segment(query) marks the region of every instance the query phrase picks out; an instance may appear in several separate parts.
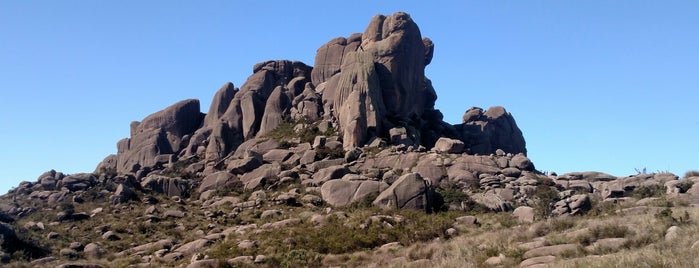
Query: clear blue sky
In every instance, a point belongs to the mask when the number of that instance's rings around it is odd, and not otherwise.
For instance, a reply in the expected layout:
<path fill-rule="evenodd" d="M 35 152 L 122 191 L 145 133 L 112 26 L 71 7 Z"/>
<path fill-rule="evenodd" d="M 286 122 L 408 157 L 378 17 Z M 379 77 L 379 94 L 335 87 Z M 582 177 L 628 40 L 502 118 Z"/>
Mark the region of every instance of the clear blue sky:
<path fill-rule="evenodd" d="M 686 170 L 699 169 L 699 26 L 699 1 L 379 1 L 357 0 L 348 2 L 324 1 L 0 1 L 0 193 L 4 193 L 23 180 L 33 181 L 45 170 L 54 169 L 68 173 L 91 172 L 106 155 L 116 152 L 116 142 L 129 135 L 129 124 L 184 98 L 200 98 L 204 112 L 216 90 L 229 80 L 239 87 L 251 73 L 253 64 L 270 59 L 295 59 L 312 65 L 316 49 L 332 38 L 363 32 L 372 15 L 407 11 L 419 25 L 423 34 L 435 42 L 435 56 L 426 71 L 438 93 L 437 105 L 449 123 L 459 123 L 463 112 L 472 106 L 504 105 L 515 117 L 524 134 L 530 156 L 539 170 L 563 172 L 597 170 L 623 177 L 645 167 L 650 171 L 671 171 L 681 176 Z"/>

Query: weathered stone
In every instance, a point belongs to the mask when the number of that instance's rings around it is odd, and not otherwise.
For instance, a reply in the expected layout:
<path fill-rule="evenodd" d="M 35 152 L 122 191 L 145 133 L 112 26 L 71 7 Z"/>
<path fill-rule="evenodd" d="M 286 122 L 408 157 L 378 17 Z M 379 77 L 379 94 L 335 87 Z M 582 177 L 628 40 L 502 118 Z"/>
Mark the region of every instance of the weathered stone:
<path fill-rule="evenodd" d="M 438 139 L 436 143 L 434 148 L 439 152 L 445 153 L 449 153 L 458 154 L 463 152 L 465 144 L 462 141 L 454 139 L 446 138 L 443 137 Z"/>
<path fill-rule="evenodd" d="M 219 266 L 219 261 L 215 259 L 205 259 L 201 260 L 197 260 L 192 262 L 188 265 L 187 264 L 186 268 L 218 268 Z"/>
<path fill-rule="evenodd" d="M 199 193 L 202 193 L 209 190 L 217 190 L 222 189 L 236 185 L 237 182 L 239 182 L 238 178 L 234 175 L 226 171 L 220 171 L 207 176 L 203 179 L 200 184 L 196 191 Z"/>
<path fill-rule="evenodd" d="M 163 194 L 169 197 L 177 196 L 181 196 L 186 193 L 189 189 L 190 185 L 187 181 L 179 178 L 173 178 L 162 176 L 156 175 L 152 175 L 154 176 L 149 176 L 141 182 L 141 185 L 144 189 Z"/>
<path fill-rule="evenodd" d="M 524 253 L 523 258 L 527 259 L 535 257 L 551 255 L 555 256 L 559 256 L 566 253 L 575 252 L 580 248 L 577 244 L 559 244 L 561 245 L 556 245 L 540 247 L 538 248 L 532 249 Z"/>
<path fill-rule="evenodd" d="M 521 268 L 532 267 L 537 266 L 544 265 L 555 262 L 557 257 L 553 256 L 548 255 L 550 256 L 545 256 L 535 257 L 529 258 L 521 262 L 519 266 Z"/>
<path fill-rule="evenodd" d="M 185 212 L 176 210 L 166 210 L 164 214 L 165 217 L 178 218 L 182 218 L 185 216 Z"/>
<path fill-rule="evenodd" d="M 281 172 L 281 167 L 277 162 L 272 164 L 265 164 L 256 169 L 251 172 L 241 175 L 240 179 L 244 186 L 244 189 L 255 189 L 261 186 L 268 184 L 277 179 L 277 175 Z"/>
<path fill-rule="evenodd" d="M 185 244 L 184 244 L 173 250 L 174 252 L 181 253 L 185 255 L 190 255 L 198 251 L 211 244 L 213 242 L 207 239 L 198 239 Z"/>
<path fill-rule="evenodd" d="M 485 112 L 480 108 L 474 107 L 466 111 L 463 117 L 463 123 L 455 126 L 461 135 L 461 140 L 466 143 L 465 147 L 473 154 L 489 155 L 500 149 L 507 153 L 522 153 L 526 154 L 526 144 L 521 131 L 518 127 L 512 115 L 506 111 L 502 106 L 491 107 Z"/>
<path fill-rule="evenodd" d="M 383 182 L 373 181 L 352 181 L 341 179 L 343 180 L 331 180 L 324 183 L 321 187 L 321 193 L 324 201 L 333 206 L 338 207 L 343 207 L 358 202 L 364 201 L 368 198 L 378 196 L 383 191 L 389 187 L 389 185 Z"/>
<path fill-rule="evenodd" d="M 102 233 L 102 238 L 105 240 L 113 241 L 117 240 L 121 240 L 121 239 L 115 232 L 111 231 L 108 231 L 103 234 Z"/>
<path fill-rule="evenodd" d="M 104 253 L 102 247 L 95 243 L 89 243 L 84 247 L 83 252 L 84 256 L 89 259 L 97 259 L 101 258 Z"/>
<path fill-rule="evenodd" d="M 228 162 L 227 166 L 231 173 L 236 174 L 243 174 L 251 171 L 259 167 L 263 164 L 261 158 L 251 157 L 247 157 L 242 159 L 235 159 Z"/>
<path fill-rule="evenodd" d="M 521 154 L 517 154 L 509 162 L 511 167 L 513 167 L 517 168 L 521 170 L 531 170 L 533 169 L 533 165 L 530 159 L 525 156 L 525 155 Z"/>
<path fill-rule="evenodd" d="M 199 109 L 199 100 L 189 99 L 174 104 L 159 112 L 149 115 L 140 122 L 132 122 L 131 127 L 131 137 L 123 140 L 118 143 L 117 158 L 117 171 L 120 173 L 133 173 L 142 167 L 150 167 L 155 166 L 157 156 L 163 154 L 170 154 L 178 152 L 186 145 L 182 138 L 186 135 L 190 135 L 199 128 L 203 119 L 203 115 Z"/>
<path fill-rule="evenodd" d="M 418 173 L 410 173 L 402 176 L 388 188 L 382 192 L 374 201 L 373 204 L 385 209 L 395 208 L 404 209 L 414 209 L 431 211 L 435 203 L 432 190 L 424 179 Z"/>
<path fill-rule="evenodd" d="M 312 177 L 312 185 L 319 186 L 328 181 L 342 178 L 345 174 L 349 174 L 350 170 L 343 166 L 329 166 L 331 167 L 324 168 L 317 171 Z"/>
<path fill-rule="evenodd" d="M 512 210 L 512 204 L 506 201 L 501 197 L 493 193 L 474 193 L 471 197 L 475 202 L 484 206 L 495 212 L 504 211 L 508 211 Z"/>
<path fill-rule="evenodd" d="M 535 219 L 535 215 L 534 210 L 532 207 L 526 206 L 521 206 L 516 208 L 513 212 L 513 216 L 521 223 L 533 223 Z"/>

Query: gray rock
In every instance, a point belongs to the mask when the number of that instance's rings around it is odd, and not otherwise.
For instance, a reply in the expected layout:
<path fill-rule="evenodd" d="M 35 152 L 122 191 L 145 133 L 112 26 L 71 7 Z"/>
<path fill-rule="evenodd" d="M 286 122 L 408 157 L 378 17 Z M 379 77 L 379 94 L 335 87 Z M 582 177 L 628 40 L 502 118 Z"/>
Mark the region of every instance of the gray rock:
<path fill-rule="evenodd" d="M 202 193 L 209 190 L 218 190 L 233 186 L 238 182 L 239 182 L 238 178 L 234 175 L 226 171 L 220 171 L 207 176 L 202 180 L 199 186 L 196 191 L 199 193 Z"/>
<path fill-rule="evenodd" d="M 243 174 L 254 170 L 259 167 L 263 164 L 261 158 L 251 157 L 247 157 L 242 159 L 235 159 L 230 161 L 226 164 L 231 173 L 236 174 Z"/>
<path fill-rule="evenodd" d="M 535 257 L 546 256 L 551 255 L 555 256 L 559 256 L 566 253 L 578 251 L 579 245 L 575 244 L 561 244 L 559 245 L 546 246 L 532 249 L 525 252 L 523 256 L 524 259 L 527 259 Z"/>
<path fill-rule="evenodd" d="M 501 106 L 490 107 L 485 113 L 481 108 L 474 107 L 466 111 L 463 117 L 463 124 L 454 126 L 461 135 L 461 140 L 465 142 L 465 146 L 471 153 L 485 155 L 493 154 L 498 148 L 507 153 L 521 153 L 526 154 L 526 144 L 521 131 L 518 127 L 512 115 Z"/>
<path fill-rule="evenodd" d="M 181 196 L 186 193 L 187 193 L 190 187 L 188 181 L 178 178 L 173 178 L 157 175 L 152 175 L 145 178 L 141 183 L 141 187 L 154 192 L 163 194 L 169 197 L 177 196 Z"/>
<path fill-rule="evenodd" d="M 211 244 L 213 242 L 207 239 L 198 239 L 184 244 L 173 250 L 174 252 L 183 254 L 184 255 L 190 255 L 198 251 Z"/>
<path fill-rule="evenodd" d="M 267 184 L 271 184 L 277 177 L 281 171 L 281 166 L 277 163 L 273 163 L 271 164 L 265 164 L 254 170 L 241 176 L 240 179 L 244 186 L 244 189 L 255 189 L 262 186 Z"/>
<path fill-rule="evenodd" d="M 110 198 L 113 205 L 121 204 L 131 200 L 138 200 L 138 197 L 134 191 L 127 186 L 123 184 L 119 184 L 112 197 Z"/>
<path fill-rule="evenodd" d="M 95 243 L 89 243 L 84 247 L 83 252 L 85 257 L 89 259 L 97 259 L 101 258 L 104 253 L 102 247 Z"/>
<path fill-rule="evenodd" d="M 458 154 L 463 152 L 465 144 L 462 141 L 454 139 L 446 138 L 443 137 L 438 139 L 436 143 L 434 148 L 439 152 L 445 153 L 449 153 Z"/>
<path fill-rule="evenodd" d="M 511 167 L 513 167 L 517 168 L 521 170 L 531 170 L 533 169 L 533 165 L 530 159 L 525 156 L 525 155 L 520 153 L 520 154 L 515 155 L 509 162 Z"/>
<path fill-rule="evenodd" d="M 476 193 L 470 196 L 473 200 L 473 201 L 486 207 L 493 211 L 497 212 L 504 211 L 508 211 L 512 210 L 512 204 L 506 201 L 500 196 L 493 193 Z"/>
<path fill-rule="evenodd" d="M 329 166 L 331 167 L 324 168 L 317 171 L 312 177 L 312 184 L 316 186 L 322 185 L 324 183 L 328 181 L 342 178 L 346 174 L 350 172 L 346 167 L 342 166 Z"/>
<path fill-rule="evenodd" d="M 431 211 L 436 204 L 433 195 L 432 191 L 425 180 L 418 173 L 410 173 L 402 176 L 389 187 L 385 190 L 374 200 L 373 204 L 382 208 L 387 209 L 397 208 L 402 209 L 413 209 Z"/>
<path fill-rule="evenodd" d="M 533 223 L 535 219 L 535 215 L 534 210 L 532 207 L 526 206 L 521 206 L 516 208 L 513 212 L 513 216 L 521 223 Z"/>
<path fill-rule="evenodd" d="M 164 216 L 167 217 L 178 218 L 182 218 L 185 216 L 185 212 L 176 210 L 167 210 L 166 212 L 165 210 Z"/>
<path fill-rule="evenodd" d="M 218 260 L 214 259 L 205 259 L 201 260 L 197 260 L 192 262 L 188 265 L 187 264 L 186 268 L 218 268 L 219 264 Z"/>
<path fill-rule="evenodd" d="M 343 207 L 354 203 L 363 201 L 370 197 L 378 196 L 381 192 L 387 189 L 389 185 L 383 182 L 373 181 L 352 181 L 341 179 L 343 180 L 331 180 L 324 183 L 321 187 L 321 193 L 323 200 L 332 206 L 339 207 Z"/>
<path fill-rule="evenodd" d="M 535 257 L 529 258 L 521 262 L 519 266 L 520 268 L 540 266 L 555 262 L 556 260 L 556 256 L 552 256 L 548 255 L 550 256 L 545 256 Z"/>
<path fill-rule="evenodd" d="M 121 239 L 115 232 L 111 231 L 108 231 L 101 235 L 102 239 L 110 241 L 122 240 Z"/>
<path fill-rule="evenodd" d="M 184 100 L 170 106 L 163 110 L 150 115 L 145 118 L 140 122 L 132 122 L 131 127 L 131 137 L 120 141 L 117 146 L 117 171 L 120 173 L 134 173 L 142 167 L 152 167 L 156 165 L 156 158 L 158 155 L 178 153 L 184 146 L 183 137 L 191 134 L 198 129 L 202 122 L 204 116 L 199 109 L 199 101 L 194 99 L 188 100 Z"/>

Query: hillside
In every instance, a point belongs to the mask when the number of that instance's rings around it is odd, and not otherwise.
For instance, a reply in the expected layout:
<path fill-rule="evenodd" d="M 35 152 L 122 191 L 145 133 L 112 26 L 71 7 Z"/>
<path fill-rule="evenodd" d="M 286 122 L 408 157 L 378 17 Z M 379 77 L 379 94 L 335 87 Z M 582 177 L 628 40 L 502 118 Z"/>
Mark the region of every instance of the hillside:
<path fill-rule="evenodd" d="M 251 77 L 239 88 L 228 82 L 216 92 L 207 113 L 201 112 L 198 99 L 183 100 L 132 123 L 130 137 L 117 142 L 117 154 L 106 157 L 92 173 L 66 174 L 51 169 L 31 182 L 23 182 L 0 198 L 1 261 L 11 267 L 396 267 L 532 267 L 549 264 L 559 267 L 664 266 L 683 267 L 698 265 L 690 250 L 696 244 L 699 187 L 693 187 L 699 175 L 690 171 L 681 179 L 676 174 L 662 173 L 617 177 L 600 172 L 577 172 L 559 175 L 541 173 L 527 156 L 526 142 L 512 115 L 504 107 L 466 108 L 461 124 L 447 124 L 434 105 L 437 95 L 424 71 L 434 55 L 435 44 L 423 34 L 407 13 L 374 16 L 363 33 L 333 39 L 318 48 L 313 68 L 299 61 L 272 60 L 255 64 Z"/>

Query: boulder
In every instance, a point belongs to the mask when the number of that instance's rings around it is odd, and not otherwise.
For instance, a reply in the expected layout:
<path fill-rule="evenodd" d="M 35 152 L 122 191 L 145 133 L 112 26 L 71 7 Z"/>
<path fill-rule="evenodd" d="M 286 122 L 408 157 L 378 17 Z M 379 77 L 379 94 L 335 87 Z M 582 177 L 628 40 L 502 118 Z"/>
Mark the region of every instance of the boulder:
<path fill-rule="evenodd" d="M 555 245 L 536 248 L 526 251 L 523 256 L 524 259 L 527 259 L 535 257 L 546 256 L 550 255 L 555 256 L 559 256 L 568 253 L 575 252 L 579 249 L 579 245 L 575 244 L 561 244 L 559 245 Z"/>
<path fill-rule="evenodd" d="M 513 212 L 513 216 L 521 223 L 533 223 L 535 219 L 535 213 L 533 208 L 528 206 L 521 206 L 516 208 Z"/>
<path fill-rule="evenodd" d="M 243 174 L 240 179 L 244 186 L 244 189 L 255 189 L 261 186 L 271 183 L 276 180 L 278 175 L 281 171 L 281 166 L 277 163 L 270 164 L 265 164 L 254 170 L 250 172 Z"/>
<path fill-rule="evenodd" d="M 135 121 L 131 123 L 131 137 L 121 140 L 117 145 L 117 171 L 120 173 L 134 173 L 143 167 L 152 167 L 156 165 L 156 159 L 159 155 L 176 153 L 183 149 L 187 145 L 187 141 L 184 137 L 193 133 L 200 127 L 204 116 L 200 111 L 199 101 L 194 99 L 187 99 L 174 104 L 160 111 L 150 115 L 145 118 L 140 122 Z"/>
<path fill-rule="evenodd" d="M 434 147 L 437 152 L 458 154 L 462 152 L 463 152 L 465 144 L 462 141 L 454 139 L 446 138 L 443 137 L 438 139 Z"/>
<path fill-rule="evenodd" d="M 328 181 L 321 186 L 321 194 L 324 201 L 332 206 L 339 207 L 343 207 L 354 203 L 363 201 L 369 198 L 373 199 L 371 201 L 383 191 L 389 187 L 389 185 L 383 182 L 375 181 L 352 181 L 341 179 L 343 180 L 332 180 Z"/>
<path fill-rule="evenodd" d="M 97 259 L 101 258 L 104 253 L 102 247 L 95 243 L 89 243 L 84 247 L 83 252 L 84 256 L 89 259 Z"/>
<path fill-rule="evenodd" d="M 158 193 L 163 194 L 169 197 L 178 196 L 182 196 L 188 193 L 190 186 L 189 182 L 185 180 L 178 178 L 173 178 L 157 175 L 153 175 L 145 178 L 141 183 L 141 187 L 146 190 L 152 191 Z"/>
<path fill-rule="evenodd" d="M 113 195 L 111 197 L 111 203 L 114 205 L 121 204 L 131 200 L 138 200 L 138 197 L 134 191 L 127 186 L 123 184 L 119 184 Z"/>
<path fill-rule="evenodd" d="M 197 193 L 202 193 L 208 190 L 217 190 L 222 189 L 236 185 L 239 181 L 236 176 L 226 171 L 220 171 L 207 176 L 201 181 L 201 183 L 197 189 Z"/>
<path fill-rule="evenodd" d="M 243 174 L 251 171 L 259 167 L 263 164 L 261 158 L 255 157 L 247 157 L 242 159 L 234 159 L 229 161 L 226 165 L 228 169 L 231 173 L 236 174 Z"/>
<path fill-rule="evenodd" d="M 437 201 L 436 194 L 424 179 L 417 173 L 410 173 L 402 176 L 389 187 L 380 194 L 373 202 L 373 204 L 382 208 L 387 209 L 397 208 L 400 209 L 415 209 L 419 210 L 432 211 L 432 209 L 441 205 Z"/>
<path fill-rule="evenodd" d="M 475 202 L 484 206 L 495 212 L 508 211 L 512 210 L 512 204 L 506 201 L 498 195 L 493 193 L 476 193 L 471 195 L 471 199 Z"/>
<path fill-rule="evenodd" d="M 485 111 L 477 107 L 473 107 L 466 111 L 463 117 L 463 124 L 454 126 L 460 134 L 461 138 L 469 152 L 475 154 L 487 155 L 495 153 L 498 148 L 507 153 L 515 154 L 520 153 L 526 154 L 526 144 L 521 131 L 518 127 L 512 115 L 500 106 L 494 106 Z"/>
<path fill-rule="evenodd" d="M 317 172 L 312 175 L 312 185 L 319 186 L 328 181 L 342 178 L 345 174 L 349 174 L 350 170 L 344 166 L 337 165 L 339 166 L 332 166 L 318 170 Z"/>

